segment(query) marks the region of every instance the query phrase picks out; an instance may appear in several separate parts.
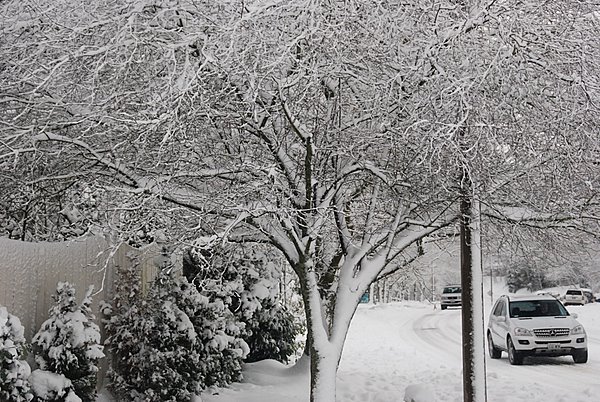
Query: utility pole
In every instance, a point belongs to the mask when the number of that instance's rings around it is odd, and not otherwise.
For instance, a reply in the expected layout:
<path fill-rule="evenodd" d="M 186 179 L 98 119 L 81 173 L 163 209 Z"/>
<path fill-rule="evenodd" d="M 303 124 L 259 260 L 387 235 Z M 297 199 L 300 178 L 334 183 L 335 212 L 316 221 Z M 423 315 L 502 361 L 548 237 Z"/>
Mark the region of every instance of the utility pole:
<path fill-rule="evenodd" d="M 483 275 L 481 269 L 480 238 L 479 225 L 480 220 L 479 211 L 479 202 L 473 198 L 473 184 L 469 174 L 464 168 L 460 189 L 461 196 L 460 205 L 460 245 L 461 267 L 462 307 L 462 331 L 463 389 L 463 402 L 487 402 L 487 390 L 485 366 L 485 341 L 483 317 Z"/>

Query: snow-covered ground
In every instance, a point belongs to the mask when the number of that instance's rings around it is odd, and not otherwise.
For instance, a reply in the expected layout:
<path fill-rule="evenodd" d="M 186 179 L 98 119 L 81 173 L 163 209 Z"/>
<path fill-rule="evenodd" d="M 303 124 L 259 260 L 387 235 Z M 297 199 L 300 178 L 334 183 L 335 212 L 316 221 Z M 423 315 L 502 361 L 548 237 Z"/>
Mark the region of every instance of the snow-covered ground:
<path fill-rule="evenodd" d="M 407 389 L 424 393 L 424 402 L 462 402 L 461 317 L 460 308 L 441 310 L 428 303 L 406 301 L 387 304 L 364 304 L 359 306 L 350 328 L 337 378 L 337 400 L 341 402 L 402 402 Z M 578 319 L 584 326 L 588 335 L 589 361 L 585 364 L 575 364 L 571 357 L 526 359 L 523 366 L 510 366 L 505 352 L 500 360 L 490 360 L 486 352 L 488 402 L 585 402 L 596 401 L 600 395 L 600 303 L 592 303 L 584 306 L 567 306 L 568 311 L 578 314 Z M 244 365 L 244 382 L 231 384 L 229 388 L 210 389 L 196 398 L 195 402 L 307 402 L 309 398 L 308 362 L 288 367 L 273 360 Z M 489 277 L 484 282 L 485 325 L 494 298 L 508 291 L 501 277 L 495 282 L 493 296 L 489 291 Z M 104 390 L 96 401 L 113 402 Z"/>
<path fill-rule="evenodd" d="M 431 393 L 428 400 L 462 402 L 461 343 L 461 309 L 439 310 L 430 304 L 415 302 L 400 302 L 390 304 L 359 306 L 349 333 L 338 375 L 337 386 L 337 401 L 383 402 L 402 401 L 407 387 Z M 588 402 L 597 399 L 600 394 L 600 302 L 582 306 L 568 306 L 569 310 L 578 314 L 580 322 L 585 326 L 589 340 L 589 360 L 587 364 L 575 365 L 571 357 L 526 359 L 524 366 L 511 366 L 504 352 L 501 360 L 490 360 L 486 354 L 488 395 L 488 402 Z M 245 365 L 245 382 L 232 384 L 230 388 L 207 391 L 201 395 L 202 402 L 266 402 L 271 401 L 308 402 L 309 383 L 307 370 L 296 367 L 289 368 L 271 360 Z M 486 324 L 490 301 L 486 307 Z"/>

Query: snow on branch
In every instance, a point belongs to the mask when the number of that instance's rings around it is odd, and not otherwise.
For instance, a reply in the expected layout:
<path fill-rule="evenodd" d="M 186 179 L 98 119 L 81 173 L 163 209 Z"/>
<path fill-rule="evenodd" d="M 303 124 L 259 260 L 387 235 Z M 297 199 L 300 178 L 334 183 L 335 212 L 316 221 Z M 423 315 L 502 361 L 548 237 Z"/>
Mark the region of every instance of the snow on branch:
<path fill-rule="evenodd" d="M 458 215 L 446 211 L 428 220 L 417 221 L 408 219 L 409 210 L 400 208 L 397 212 L 395 219 L 388 231 L 377 236 L 372 236 L 369 241 L 364 243 L 352 253 L 351 258 L 357 262 L 358 272 L 354 281 L 362 282 L 374 280 L 377 276 L 386 275 L 393 267 L 392 262 L 411 245 L 433 233 L 453 223 L 458 219 Z M 453 204 L 449 202 L 448 207 Z"/>
<path fill-rule="evenodd" d="M 82 148 L 100 163 L 109 169 L 114 171 L 126 179 L 124 183 L 136 189 L 136 192 L 152 194 L 162 199 L 193 210 L 208 213 L 218 212 L 216 211 L 211 211 L 204 206 L 193 201 L 197 199 L 198 194 L 187 189 L 180 187 L 170 188 L 168 193 L 161 191 L 159 187 L 160 183 L 169 181 L 175 176 L 168 176 L 157 178 L 148 178 L 139 176 L 118 160 L 112 160 L 106 156 L 97 151 L 91 146 L 83 141 L 60 135 L 49 133 L 42 133 L 33 137 L 34 142 L 52 141 L 66 143 Z M 232 171 L 209 170 L 203 172 L 189 173 L 182 173 L 178 177 L 215 177 L 233 173 Z"/>
<path fill-rule="evenodd" d="M 99 162 L 109 168 L 117 172 L 132 182 L 137 183 L 139 179 L 137 179 L 134 173 L 130 171 L 123 165 L 117 162 L 114 162 L 94 149 L 88 144 L 82 141 L 65 136 L 45 132 L 37 135 L 32 138 L 33 143 L 47 141 L 61 142 L 71 144 L 84 149 Z"/>
<path fill-rule="evenodd" d="M 294 114 L 291 111 L 286 101 L 284 96 L 280 92 L 281 101 L 282 105 L 285 115 L 292 127 L 294 131 L 304 142 L 308 142 L 312 138 L 312 134 L 308 128 L 298 120 Z"/>
<path fill-rule="evenodd" d="M 230 180 L 239 179 L 234 175 L 243 171 L 237 169 L 233 170 L 217 169 L 197 169 L 192 172 L 188 171 L 170 174 L 171 175 L 160 176 L 155 178 L 154 182 L 158 184 L 159 183 L 171 181 L 174 179 L 178 179 L 191 178 L 191 179 L 204 178 L 218 177 Z"/>
<path fill-rule="evenodd" d="M 582 216 L 570 214 L 550 213 L 535 211 L 521 206 L 517 207 L 505 206 L 494 206 L 485 208 L 481 214 L 485 217 L 513 224 L 525 226 L 537 229 L 571 229 L 597 236 L 597 233 L 586 228 L 583 220 L 600 220 L 600 217 L 589 215 Z"/>
<path fill-rule="evenodd" d="M 0 161 L 4 160 L 2 159 L 7 159 L 11 157 L 18 158 L 19 154 L 34 152 L 36 151 L 36 148 L 32 147 L 30 148 L 15 149 L 11 151 L 4 154 L 0 154 Z"/>
<path fill-rule="evenodd" d="M 514 222 L 519 222 L 534 221 L 543 222 L 556 221 L 557 218 L 556 214 L 539 212 L 531 210 L 525 207 L 519 206 L 520 207 L 502 206 L 497 205 L 490 209 L 486 208 L 485 215 L 493 218 Z"/>
<path fill-rule="evenodd" d="M 393 264 L 397 257 L 403 253 L 409 246 L 443 228 L 450 225 L 458 219 L 458 215 L 452 215 L 439 222 L 434 220 L 425 226 L 417 226 L 411 225 L 402 231 L 403 236 L 398 236 L 393 242 L 391 247 L 380 250 L 375 256 L 364 262 L 359 273 L 359 277 L 363 280 L 373 281 L 379 276 L 385 276 L 402 267 L 397 264 Z"/>

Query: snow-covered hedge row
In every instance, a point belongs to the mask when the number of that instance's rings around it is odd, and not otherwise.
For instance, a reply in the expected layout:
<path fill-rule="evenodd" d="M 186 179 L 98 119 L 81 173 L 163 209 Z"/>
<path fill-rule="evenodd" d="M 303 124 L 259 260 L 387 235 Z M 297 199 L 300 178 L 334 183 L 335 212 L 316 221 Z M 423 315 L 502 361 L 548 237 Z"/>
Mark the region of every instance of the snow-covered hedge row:
<path fill-rule="evenodd" d="M 276 273 L 273 267 L 267 268 L 267 257 L 253 251 L 240 255 L 230 250 L 211 252 L 211 260 L 192 258 L 187 260 L 190 281 L 184 276 L 174 275 L 168 267 L 160 272 L 147 294 L 142 294 L 139 267 L 135 259 L 131 266 L 118 272 L 115 295 L 110 304 L 102 303 L 102 310 L 106 317 L 107 344 L 114 356 L 107 376 L 119 400 L 186 401 L 208 386 L 223 386 L 241 379 L 243 361 L 274 359 L 284 362 L 298 349 L 295 339 L 299 329 L 292 315 L 278 302 Z M 74 286 L 59 282 L 49 316 L 28 346 L 25 341 L 23 328 L 18 318 L 9 314 L 5 307 L 0 309 L 0 401 L 93 401 L 96 397 L 96 377 L 99 360 L 104 357 L 99 330 L 91 310 L 92 287 L 87 291 L 81 303 L 77 303 Z M 23 358 L 31 348 L 37 368 L 34 372 Z"/>
<path fill-rule="evenodd" d="M 28 363 L 23 359 L 28 348 L 24 336 L 24 329 L 18 318 L 8 313 L 5 307 L 0 307 L 0 400 L 11 402 L 23 401 L 46 402 L 55 401 L 68 402 L 93 401 L 96 397 L 96 382 L 97 362 L 104 356 L 100 342 L 99 328 L 94 322 L 95 318 L 91 311 L 91 293 L 93 289 L 89 289 L 81 304 L 76 303 L 74 287 L 68 283 L 59 283 L 54 297 L 55 305 L 50 309 L 49 316 L 33 339 L 32 343 L 35 360 L 39 367 L 32 372 Z"/>

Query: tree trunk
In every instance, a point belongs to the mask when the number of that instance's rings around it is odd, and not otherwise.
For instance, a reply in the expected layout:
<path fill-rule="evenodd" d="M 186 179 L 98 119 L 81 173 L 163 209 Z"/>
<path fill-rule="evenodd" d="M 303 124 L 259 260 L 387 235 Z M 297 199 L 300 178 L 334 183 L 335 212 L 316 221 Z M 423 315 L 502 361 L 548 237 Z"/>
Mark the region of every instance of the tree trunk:
<path fill-rule="evenodd" d="M 315 274 L 311 267 L 310 261 L 301 261 L 294 269 L 298 275 L 305 312 L 307 328 L 307 336 L 304 353 L 309 355 L 310 361 L 310 402 L 328 402 L 335 401 L 336 388 L 335 381 L 337 370 L 337 361 L 330 347 L 327 321 L 325 316 L 326 310 L 323 306 Z"/>
<path fill-rule="evenodd" d="M 312 341 L 312 331 L 310 327 L 307 322 L 307 333 L 304 348 L 303 355 L 310 356 L 313 342 Z"/>
<path fill-rule="evenodd" d="M 340 355 L 333 349 L 333 345 L 329 348 L 324 347 L 320 349 L 314 342 L 310 358 L 311 359 L 310 370 L 311 381 L 310 402 L 331 402 L 336 400 L 336 378 L 339 359 L 336 355 Z"/>
<path fill-rule="evenodd" d="M 351 319 L 360 299 L 359 291 L 355 294 L 347 294 L 348 292 L 337 293 L 334 303 L 342 303 L 343 307 L 330 317 L 326 316 L 329 312 L 335 311 L 326 309 L 321 298 L 314 271 L 308 270 L 300 271 L 308 266 L 299 266 L 297 272 L 302 272 L 300 279 L 301 290 L 306 314 L 308 335 L 305 351 L 310 357 L 310 373 L 311 381 L 310 402 L 335 402 L 336 390 L 336 378 L 338 366 Z"/>

